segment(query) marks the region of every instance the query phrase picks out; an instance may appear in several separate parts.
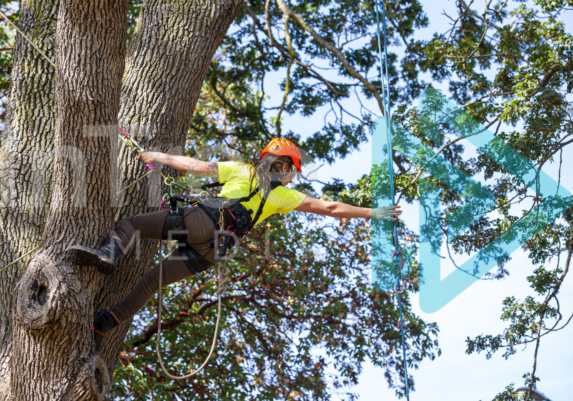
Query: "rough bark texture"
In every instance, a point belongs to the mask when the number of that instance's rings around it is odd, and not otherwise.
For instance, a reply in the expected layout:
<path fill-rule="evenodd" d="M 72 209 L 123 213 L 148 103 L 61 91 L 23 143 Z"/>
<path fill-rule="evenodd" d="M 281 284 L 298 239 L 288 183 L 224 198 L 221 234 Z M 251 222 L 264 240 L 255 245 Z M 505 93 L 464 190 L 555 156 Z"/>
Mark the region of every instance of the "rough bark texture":
<path fill-rule="evenodd" d="M 119 121 L 121 126 L 130 132 L 146 149 L 157 150 L 174 154 L 182 154 L 194 110 L 213 55 L 240 9 L 242 0 L 190 0 L 186 1 L 148 0 L 142 10 L 135 33 L 130 45 L 123 84 Z M 118 273 L 106 279 L 105 287 L 117 289 L 100 293 L 96 301 L 97 307 L 110 307 L 125 297 L 151 265 L 157 244 L 156 240 L 142 243 L 139 259 L 134 252 L 122 261 Z M 119 200 L 122 207 L 118 209 L 116 219 L 157 209 L 161 196 L 159 176 L 144 180 L 124 193 L 124 197 Z M 121 173 L 119 189 L 126 187 L 144 173 L 144 167 L 131 149 L 121 146 L 118 160 Z M 101 353 L 112 373 L 130 322 L 125 322 L 110 337 Z"/>
<path fill-rule="evenodd" d="M 37 52 L 22 36 L 18 35 L 14 49 L 11 93 L 4 141 L 0 150 L 0 269 L 19 258 L 40 245 L 50 201 L 53 157 L 53 135 L 55 120 L 53 110 L 53 95 L 55 68 Z M 4 398 L 10 378 L 9 364 L 12 339 L 12 303 L 13 289 L 33 255 L 32 253 L 0 274 L 0 400 Z M 21 2 L 19 28 L 53 60 L 55 45 L 55 32 L 58 4 L 58 0 L 29 0 Z"/>
<path fill-rule="evenodd" d="M 61 0 L 59 9 L 56 32 L 56 73 L 54 102 L 56 115 L 54 146 L 55 155 L 52 197 L 41 249 L 31 261 L 18 284 L 15 291 L 13 337 L 11 367 L 10 400 L 82 400 L 103 399 L 109 390 L 109 374 L 104 362 L 92 351 L 91 319 L 93 308 L 93 296 L 102 284 L 102 277 L 92 269 L 78 268 L 65 260 L 65 250 L 72 244 L 97 245 L 99 234 L 110 229 L 113 224 L 113 216 L 110 206 L 110 140 L 104 127 L 116 126 L 124 65 L 127 18 L 127 0 Z"/>
<path fill-rule="evenodd" d="M 196 103 L 212 57 L 240 8 L 242 0 L 149 0 L 145 3 L 130 48 L 122 86 L 123 60 L 125 56 L 126 0 L 61 0 L 58 12 L 55 99 L 56 120 L 45 110 L 28 129 L 29 143 L 45 143 L 55 123 L 53 182 L 46 185 L 46 193 L 52 193 L 49 214 L 45 208 L 37 221 L 29 222 L 11 209 L 4 209 L 2 239 L 0 254 L 8 261 L 24 253 L 15 254 L 5 243 L 13 237 L 37 244 L 43 231 L 43 246 L 24 270 L 24 264 L 19 264 L 21 273 L 2 283 L 1 305 L 6 320 L 11 307 L 13 315 L 10 371 L 12 379 L 5 383 L 1 400 L 98 400 L 107 398 L 111 376 L 130 322 L 125 322 L 107 337 L 103 350 L 96 356 L 91 330 L 93 310 L 112 306 L 126 295 L 151 265 L 157 242 L 142 243 L 140 258 L 132 250 L 124 257 L 116 275 L 103 276 L 93 269 L 73 266 L 64 257 L 66 248 L 73 244 L 98 247 L 100 234 L 106 234 L 120 218 L 157 209 L 162 187 L 158 178 L 145 179 L 116 198 L 115 193 L 143 175 L 145 170 L 134 153 L 117 140 L 117 122 L 132 133 L 145 148 L 181 154 Z M 44 90 L 40 85 L 29 83 L 27 89 L 13 92 L 25 109 L 34 104 L 50 105 L 50 99 L 39 99 Z M 39 56 L 27 54 L 36 64 L 26 70 L 29 79 L 53 80 L 46 74 L 49 66 L 39 66 Z M 13 180 L 27 182 L 24 171 L 36 161 L 24 159 L 19 166 L 12 162 Z M 34 27 L 46 18 L 47 12 L 30 14 Z M 32 233 L 32 225 L 34 234 L 5 234 L 14 226 Z M 41 7 L 52 10 L 52 25 L 57 3 L 44 1 Z M 18 148 L 7 138 L 18 158 L 22 158 L 27 148 Z M 25 45 L 20 41 L 15 52 L 24 52 Z M 44 129 L 50 117 L 52 122 L 51 130 Z M 16 199 L 23 205 L 25 196 L 20 194 Z M 1 329 L 8 333 L 7 324 L 2 323 Z M 33 121 L 23 116 L 18 121 Z"/>

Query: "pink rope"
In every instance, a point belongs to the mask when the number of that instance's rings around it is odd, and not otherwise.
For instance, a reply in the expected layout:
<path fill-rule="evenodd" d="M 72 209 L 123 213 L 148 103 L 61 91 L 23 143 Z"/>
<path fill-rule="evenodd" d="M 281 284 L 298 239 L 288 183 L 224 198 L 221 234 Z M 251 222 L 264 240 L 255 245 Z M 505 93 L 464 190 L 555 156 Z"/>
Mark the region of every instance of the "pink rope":
<path fill-rule="evenodd" d="M 159 210 L 160 212 L 163 208 L 163 205 L 170 200 L 166 199 L 162 201 L 160 205 Z"/>

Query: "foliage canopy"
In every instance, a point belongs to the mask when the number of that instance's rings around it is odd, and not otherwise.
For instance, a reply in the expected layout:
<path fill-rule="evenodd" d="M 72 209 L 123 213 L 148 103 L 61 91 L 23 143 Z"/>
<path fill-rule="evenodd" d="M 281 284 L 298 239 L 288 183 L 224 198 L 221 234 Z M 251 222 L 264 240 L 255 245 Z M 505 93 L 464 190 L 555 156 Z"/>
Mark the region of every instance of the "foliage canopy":
<path fill-rule="evenodd" d="M 155 302 L 151 302 L 138 316 L 127 339 L 115 377 L 114 393 L 117 398 L 136 397 L 152 392 L 157 399 L 219 399 L 262 400 L 331 399 L 331 391 L 345 391 L 355 383 L 366 359 L 383 368 L 388 382 L 400 396 L 404 393 L 395 297 L 369 286 L 370 230 L 366 222 L 325 220 L 294 215 L 286 219 L 272 218 L 245 243 L 232 263 L 233 283 L 225 298 L 224 330 L 215 360 L 197 380 L 172 383 L 163 377 L 153 352 L 156 328 L 153 318 Z M 422 135 L 419 112 L 411 103 L 432 81 L 474 118 L 540 168 L 562 157 L 572 142 L 573 36 L 566 31 L 561 17 L 573 6 L 572 0 L 498 1 L 487 2 L 483 8 L 458 0 L 449 27 L 438 27 L 432 35 L 421 38 L 416 33 L 430 25 L 421 2 L 414 0 L 388 2 L 391 99 L 395 106 L 392 120 L 472 177 L 484 177 L 496 198 L 496 218 L 485 217 L 449 244 L 457 254 L 472 253 L 489 243 L 544 200 L 529 194 L 526 187 L 484 154 L 467 158 L 463 138 L 446 125 L 432 141 Z M 213 60 L 189 132 L 186 154 L 216 160 L 227 158 L 230 150 L 244 158 L 256 155 L 268 140 L 278 135 L 294 140 L 315 161 L 331 163 L 348 155 L 367 141 L 373 118 L 381 109 L 374 2 L 338 0 L 247 1 Z M 506 298 L 502 319 L 508 323 L 505 333 L 467 339 L 467 354 L 484 351 L 488 357 L 502 348 L 506 357 L 513 355 L 518 344 L 538 343 L 542 337 L 570 322 L 561 315 L 556 296 L 568 272 L 572 249 L 571 210 L 524 245 L 536 270 L 527 280 L 533 295 L 523 300 Z M 164 349 L 171 355 L 170 368 L 180 371 L 203 361 L 213 329 L 215 281 L 204 274 L 166 290 Z M 406 328 L 409 368 L 438 355 L 437 326 L 412 314 L 406 296 Z M 336 181 L 323 184 L 322 197 L 368 207 L 372 202 L 371 179 L 368 175 L 352 186 Z M 433 179 L 395 151 L 396 186 L 402 202 L 418 202 L 420 178 Z M 286 118 L 324 117 L 323 127 L 317 132 L 284 129 Z M 434 182 L 442 190 L 443 228 L 447 230 L 446 218 L 465 202 L 445 185 Z M 11 66 L 11 53 L 3 48 L 0 52 L 0 99 L 6 100 Z M 130 1 L 130 38 L 143 1 Z M 537 386 L 536 361 L 531 372 L 524 375 L 526 385 Z M 280 84 L 281 98 L 268 85 L 279 74 L 285 77 Z M 409 276 L 409 290 L 416 291 L 420 278 L 418 269 Z M 6 47 L 14 37 L 3 24 L 0 39 Z M 399 236 L 412 238 L 415 251 L 417 237 L 402 225 Z M 498 399 L 517 399 L 512 384 Z M 502 262 L 490 279 L 501 279 L 507 274 Z M 11 2 L 11 20 L 18 21 L 18 2 Z M 298 186 L 318 197 L 308 180 Z M 357 396 L 346 392 L 347 400 Z"/>

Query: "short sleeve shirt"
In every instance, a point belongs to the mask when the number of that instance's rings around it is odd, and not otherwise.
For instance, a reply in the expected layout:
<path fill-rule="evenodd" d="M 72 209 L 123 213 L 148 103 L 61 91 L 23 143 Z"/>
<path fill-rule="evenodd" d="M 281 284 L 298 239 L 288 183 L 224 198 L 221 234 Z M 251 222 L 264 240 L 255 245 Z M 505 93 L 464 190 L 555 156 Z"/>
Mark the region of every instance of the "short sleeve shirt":
<path fill-rule="evenodd" d="M 219 178 L 219 182 L 224 184 L 220 196 L 225 197 L 229 199 L 245 197 L 249 195 L 251 191 L 249 165 L 238 162 L 218 162 Z M 283 186 L 279 186 L 271 191 L 268 196 L 257 224 L 261 222 L 269 216 L 275 213 L 279 213 L 286 214 L 292 210 L 297 208 L 304 200 L 307 196 L 300 192 Z M 253 211 L 253 218 L 258 210 L 262 200 L 260 194 L 256 193 L 248 202 L 241 202 L 242 205 Z M 254 184 L 257 184 L 256 178 Z"/>

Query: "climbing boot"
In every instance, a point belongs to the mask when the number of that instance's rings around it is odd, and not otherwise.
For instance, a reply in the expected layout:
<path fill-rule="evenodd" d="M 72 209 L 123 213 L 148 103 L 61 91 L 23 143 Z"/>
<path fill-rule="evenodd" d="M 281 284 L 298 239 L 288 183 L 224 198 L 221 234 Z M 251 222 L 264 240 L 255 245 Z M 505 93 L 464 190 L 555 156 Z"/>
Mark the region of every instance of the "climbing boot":
<path fill-rule="evenodd" d="M 113 274 L 119 261 L 125 250 L 122 242 L 118 238 L 113 237 L 107 238 L 102 247 L 96 250 L 91 248 L 77 245 L 71 246 L 67 251 L 68 257 L 75 263 L 85 266 L 95 266 L 102 274 Z"/>
<path fill-rule="evenodd" d="M 96 346 L 96 352 L 100 351 L 104 340 L 108 332 L 121 324 L 113 312 L 111 312 L 106 309 L 103 309 L 95 313 L 94 322 L 92 330 L 94 334 L 94 338 Z"/>

